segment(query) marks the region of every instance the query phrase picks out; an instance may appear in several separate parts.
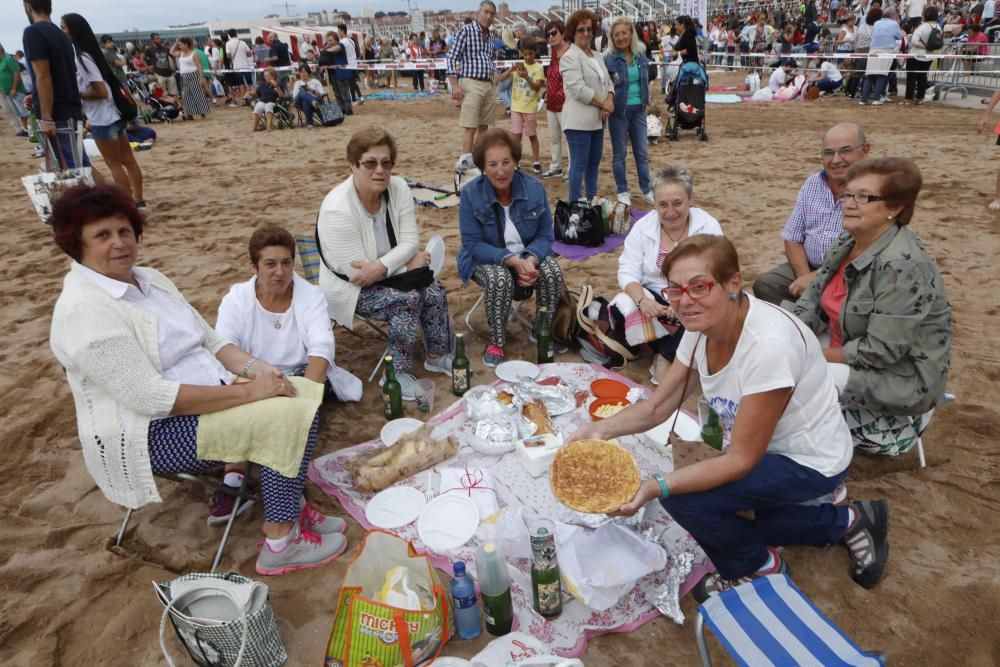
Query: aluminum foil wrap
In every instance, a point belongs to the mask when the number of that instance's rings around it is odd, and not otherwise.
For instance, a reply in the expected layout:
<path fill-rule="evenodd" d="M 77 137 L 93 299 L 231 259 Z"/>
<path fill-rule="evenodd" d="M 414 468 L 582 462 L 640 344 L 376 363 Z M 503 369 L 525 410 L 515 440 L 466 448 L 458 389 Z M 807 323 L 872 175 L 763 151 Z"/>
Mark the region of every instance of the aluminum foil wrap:
<path fill-rule="evenodd" d="M 512 407 L 499 402 L 497 389 L 491 387 L 477 387 L 468 391 L 463 398 L 465 415 L 470 421 L 474 422 L 503 415 L 510 415 L 513 411 Z"/>
<path fill-rule="evenodd" d="M 466 393 L 464 400 L 464 413 L 473 426 L 472 430 L 468 435 L 468 443 L 479 452 L 490 455 L 500 455 L 514 449 L 514 442 L 522 437 L 520 410 L 514 406 L 501 403 L 497 397 L 497 389 L 490 387 L 478 387 Z"/>
<path fill-rule="evenodd" d="M 696 554 L 690 544 L 680 545 L 666 538 L 665 532 L 661 526 L 651 525 L 639 534 L 645 539 L 660 544 L 665 550 L 668 556 L 667 565 L 664 569 L 664 583 L 655 593 L 654 604 L 659 611 L 679 625 L 684 623 L 685 617 L 680 604 L 680 588 L 690 575 L 697 558 Z"/>
<path fill-rule="evenodd" d="M 576 409 L 576 398 L 574 390 L 570 387 L 565 385 L 541 385 L 531 381 L 525 381 L 512 386 L 512 393 L 521 404 L 535 400 L 542 400 L 551 417 L 568 413 Z"/>

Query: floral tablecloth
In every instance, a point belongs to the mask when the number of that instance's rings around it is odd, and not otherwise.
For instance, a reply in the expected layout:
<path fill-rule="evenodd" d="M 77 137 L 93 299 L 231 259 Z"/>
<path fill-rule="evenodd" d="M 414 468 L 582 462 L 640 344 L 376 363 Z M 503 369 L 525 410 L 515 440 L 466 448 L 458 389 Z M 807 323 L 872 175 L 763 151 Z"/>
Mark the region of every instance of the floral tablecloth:
<path fill-rule="evenodd" d="M 640 535 L 657 542 L 667 550 L 668 567 L 644 577 L 612 607 L 604 611 L 593 610 L 564 592 L 563 613 L 555 620 L 545 620 L 532 609 L 529 561 L 508 559 L 516 627 L 547 643 L 557 654 L 574 658 L 585 653 L 588 638 L 610 632 L 628 632 L 661 615 L 654 601 L 662 604 L 665 590 L 673 585 L 674 621 L 683 621 L 675 598 L 685 595 L 710 567 L 694 540 L 654 502 L 648 507 L 640 522 L 629 523 Z M 459 400 L 429 421 L 435 440 L 454 434 L 462 444 L 456 456 L 435 468 L 481 468 L 491 472 L 500 508 L 529 507 L 540 515 L 560 522 L 592 527 L 603 518 L 574 512 L 555 500 L 549 488 L 547 477 L 531 478 L 513 452 L 498 457 L 481 454 L 462 441 L 471 426 L 463 413 L 463 401 Z M 374 528 L 366 519 L 364 510 L 372 495 L 357 490 L 344 466 L 345 461 L 370 448 L 383 446 L 379 439 L 315 459 L 309 467 L 309 478 L 327 493 L 337 497 L 347 511 L 366 529 Z M 554 376 L 575 389 L 589 390 L 591 381 L 604 377 L 614 379 L 631 387 L 642 387 L 620 375 L 597 365 L 556 363 L 544 365 L 539 380 Z M 620 444 L 632 452 L 644 476 L 673 468 L 669 451 L 663 446 L 653 446 L 634 436 L 619 437 Z M 450 572 L 452 562 L 461 558 L 474 572 L 474 557 L 477 544 L 475 538 L 462 547 L 446 554 L 428 553 L 435 566 Z M 590 420 L 585 404 L 575 411 L 553 418 L 554 426 L 567 437 L 581 424 Z M 418 549 L 426 549 L 419 539 L 415 522 L 392 531 L 411 542 Z M 398 483 L 425 491 L 424 473 Z M 676 575 L 686 572 L 693 562 L 694 566 L 681 584 Z"/>

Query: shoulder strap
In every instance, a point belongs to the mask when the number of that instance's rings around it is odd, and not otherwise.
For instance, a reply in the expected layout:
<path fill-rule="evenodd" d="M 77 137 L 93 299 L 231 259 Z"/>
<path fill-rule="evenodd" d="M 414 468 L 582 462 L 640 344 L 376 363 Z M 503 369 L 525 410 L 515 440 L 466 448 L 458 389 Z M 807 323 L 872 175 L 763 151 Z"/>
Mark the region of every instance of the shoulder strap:
<path fill-rule="evenodd" d="M 497 205 L 491 205 L 491 209 L 493 210 L 498 236 L 498 246 L 502 248 L 505 247 L 504 240 L 504 236 L 505 224 L 501 222 Z"/>

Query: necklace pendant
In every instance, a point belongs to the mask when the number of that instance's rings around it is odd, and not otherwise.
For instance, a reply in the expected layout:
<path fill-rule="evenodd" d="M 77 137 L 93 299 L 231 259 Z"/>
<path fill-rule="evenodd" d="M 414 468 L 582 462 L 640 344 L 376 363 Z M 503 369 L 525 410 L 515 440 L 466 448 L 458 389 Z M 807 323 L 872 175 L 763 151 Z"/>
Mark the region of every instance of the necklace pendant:
<path fill-rule="evenodd" d="M 275 329 L 281 329 L 282 326 L 280 322 L 279 321 L 275 321 L 274 326 Z"/>

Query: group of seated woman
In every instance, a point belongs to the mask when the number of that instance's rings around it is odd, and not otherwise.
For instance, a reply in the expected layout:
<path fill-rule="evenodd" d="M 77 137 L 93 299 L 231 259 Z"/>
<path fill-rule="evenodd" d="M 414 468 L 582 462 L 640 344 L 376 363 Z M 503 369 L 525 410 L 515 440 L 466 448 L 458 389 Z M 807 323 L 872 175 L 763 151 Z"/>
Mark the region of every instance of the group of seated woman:
<path fill-rule="evenodd" d="M 153 475 L 206 470 L 222 466 L 224 462 L 198 458 L 198 427 L 202 416 L 297 392 L 289 375 L 300 375 L 319 383 L 328 382 L 341 400 L 360 400 L 361 382 L 334 364 L 334 344 L 322 292 L 292 272 L 294 242 L 286 230 L 266 225 L 251 236 L 250 255 L 254 278 L 233 287 L 220 307 L 217 331 L 210 327 L 164 274 L 136 263 L 145 220 L 127 193 L 114 186 L 78 186 L 60 197 L 50 219 L 57 245 L 73 259 L 53 315 L 50 345 L 66 372 L 75 401 L 80 438 L 88 470 L 110 500 L 134 509 L 160 499 Z M 346 548 L 343 519 L 321 515 L 302 496 L 307 467 L 313 454 L 319 422 L 318 413 L 313 417 L 297 473 L 293 478 L 261 465 L 265 541 L 255 567 L 260 574 L 272 574 L 321 565 L 337 557 Z M 239 469 L 230 469 L 225 480 L 228 486 L 240 487 Z M 235 376 L 248 378 L 249 382 L 231 383 Z"/>
<path fill-rule="evenodd" d="M 797 302 L 780 309 L 745 293 L 736 250 L 713 217 L 691 205 L 694 184 L 689 171 L 672 165 L 654 177 L 655 210 L 634 225 L 618 267 L 621 293 L 613 302 L 615 326 L 628 333 L 630 318 L 672 326 L 646 341 L 668 362 L 653 396 L 610 418 L 581 426 L 571 437 L 607 439 L 645 431 L 667 420 L 698 386 L 723 425 L 725 454 L 644 481 L 634 499 L 614 513 L 631 515 L 655 498 L 698 541 L 717 569 L 695 588 L 699 599 L 756 576 L 788 570 L 776 546 L 844 544 L 853 559 L 853 579 L 869 589 L 883 577 L 888 559 L 888 504 L 885 500 L 851 501 L 841 489 L 855 449 L 894 455 L 912 448 L 944 393 L 951 343 L 950 308 L 939 273 L 908 225 L 922 184 L 920 172 L 910 160 L 883 157 L 853 164 L 842 196 L 844 236 L 831 249 L 814 282 Z M 252 234 L 249 251 L 254 277 L 233 287 L 220 308 L 217 331 L 209 327 L 164 275 L 135 265 L 144 222 L 128 195 L 114 187 L 78 187 L 60 198 L 50 218 L 57 243 L 73 260 L 53 317 L 51 345 L 70 380 L 87 467 L 109 500 L 134 508 L 159 499 L 153 475 L 221 466 L 198 458 L 199 416 L 295 392 L 290 374 L 328 382 L 343 400 L 360 395 L 360 382 L 335 366 L 328 316 L 350 327 L 356 314 L 389 322 L 389 353 L 394 356 L 405 395 L 413 396 L 412 367 L 418 329 L 423 331 L 426 369 L 449 373 L 451 328 L 445 289 L 430 270 L 428 252 L 420 249 L 412 196 L 405 181 L 391 174 L 398 155 L 394 138 L 378 128 L 356 133 L 346 148 L 352 175 L 326 195 L 316 225 L 322 260 L 319 290 L 293 272 L 294 242 L 285 230 L 265 225 Z M 481 285 L 491 328 L 484 364 L 502 361 L 508 311 L 517 289 L 534 288 L 539 307 L 556 305 L 563 277 L 552 255 L 552 219 L 544 187 L 517 168 L 521 145 L 502 129 L 483 134 L 472 154 L 483 174 L 462 189 L 458 275 Z M 261 467 L 266 540 L 257 562 L 258 573 L 273 574 L 329 562 L 344 549 L 343 521 L 321 515 L 301 498 L 319 424 L 314 417 L 296 478 Z M 829 328 L 829 346 L 816 337 Z M 228 384 L 237 373 L 250 381 Z"/>
<path fill-rule="evenodd" d="M 889 510 L 886 500 L 851 501 L 842 487 L 855 449 L 893 455 L 909 449 L 927 425 L 932 407 L 943 398 L 951 346 L 951 311 L 940 276 L 916 236 L 907 228 L 923 181 L 915 164 L 908 159 L 882 158 L 854 163 L 848 172 L 846 190 L 842 195 L 844 236 L 830 250 L 813 285 L 787 311 L 745 294 L 736 249 L 723 236 L 700 234 L 679 241 L 660 264 L 664 293 L 684 330 L 675 357 L 650 400 L 636 403 L 611 418 L 584 425 L 571 437 L 607 439 L 646 431 L 671 417 L 698 385 L 723 425 L 725 454 L 643 481 L 634 499 L 612 514 L 632 515 L 655 498 L 697 540 L 718 570 L 698 583 L 693 594 L 699 600 L 758 576 L 788 571 L 778 547 L 789 545 L 825 546 L 842 542 L 853 561 L 852 579 L 866 588 L 874 587 L 885 573 L 888 557 Z M 830 345 L 821 345 L 816 333 L 830 329 Z"/>

